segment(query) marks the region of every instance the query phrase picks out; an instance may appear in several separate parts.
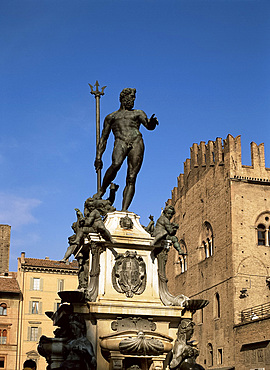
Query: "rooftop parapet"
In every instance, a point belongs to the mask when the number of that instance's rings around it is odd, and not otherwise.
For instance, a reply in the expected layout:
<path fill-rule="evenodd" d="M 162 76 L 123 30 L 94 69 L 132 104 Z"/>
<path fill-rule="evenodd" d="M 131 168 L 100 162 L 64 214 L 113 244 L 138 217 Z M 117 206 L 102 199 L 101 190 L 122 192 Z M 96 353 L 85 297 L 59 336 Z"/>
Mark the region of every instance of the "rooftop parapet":
<path fill-rule="evenodd" d="M 194 143 L 190 149 L 190 157 L 184 163 L 184 173 L 178 176 L 178 185 L 172 191 L 172 202 L 174 203 L 178 197 L 182 195 L 207 173 L 212 168 L 218 168 L 222 167 L 231 178 L 266 182 L 270 182 L 270 169 L 265 167 L 264 143 L 258 145 L 253 142 L 250 144 L 251 150 L 251 159 L 252 165 L 250 166 L 242 164 L 241 153 L 241 136 L 234 137 L 229 134 L 225 140 L 218 138 L 214 141 L 202 142 L 200 144 Z"/>

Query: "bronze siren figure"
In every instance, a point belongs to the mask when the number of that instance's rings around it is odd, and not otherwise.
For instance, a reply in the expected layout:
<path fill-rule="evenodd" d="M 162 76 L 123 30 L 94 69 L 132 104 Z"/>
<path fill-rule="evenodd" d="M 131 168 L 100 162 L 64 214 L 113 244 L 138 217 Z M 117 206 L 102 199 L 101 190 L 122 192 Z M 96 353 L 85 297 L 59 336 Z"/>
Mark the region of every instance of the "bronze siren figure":
<path fill-rule="evenodd" d="M 130 88 L 124 88 L 120 94 L 120 109 L 106 116 L 104 121 L 102 134 L 98 144 L 96 158 L 94 164 L 97 172 L 103 167 L 102 156 L 106 148 L 108 138 L 112 130 L 115 140 L 112 155 L 112 163 L 105 173 L 101 187 L 95 195 L 94 198 L 101 198 L 105 193 L 108 187 L 115 178 L 126 157 L 128 166 L 127 170 L 126 185 L 123 192 L 122 211 L 126 211 L 131 203 L 135 193 L 135 184 L 137 176 L 142 164 L 144 152 L 144 144 L 141 133 L 139 130 L 141 123 L 149 130 L 154 130 L 158 124 L 158 121 L 154 114 L 148 119 L 145 111 L 133 109 L 136 96 L 136 89 Z"/>

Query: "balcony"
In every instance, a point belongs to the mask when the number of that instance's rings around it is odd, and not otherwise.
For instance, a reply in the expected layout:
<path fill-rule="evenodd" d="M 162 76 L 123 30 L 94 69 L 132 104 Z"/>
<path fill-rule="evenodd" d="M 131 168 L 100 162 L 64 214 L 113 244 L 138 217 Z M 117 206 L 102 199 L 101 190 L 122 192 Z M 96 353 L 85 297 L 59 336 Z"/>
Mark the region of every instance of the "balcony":
<path fill-rule="evenodd" d="M 241 311 L 241 323 L 251 322 L 252 321 L 265 318 L 270 317 L 270 303 L 266 303 L 261 305 L 260 305 Z"/>

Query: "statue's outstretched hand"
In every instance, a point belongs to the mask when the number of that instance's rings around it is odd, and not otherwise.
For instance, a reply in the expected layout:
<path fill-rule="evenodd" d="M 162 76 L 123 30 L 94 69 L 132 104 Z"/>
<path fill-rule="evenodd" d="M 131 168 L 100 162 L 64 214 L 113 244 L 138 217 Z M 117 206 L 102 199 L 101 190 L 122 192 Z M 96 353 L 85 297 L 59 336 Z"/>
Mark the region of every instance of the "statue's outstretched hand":
<path fill-rule="evenodd" d="M 96 171 L 101 170 L 103 167 L 103 163 L 101 159 L 96 158 L 94 164 Z"/>
<path fill-rule="evenodd" d="M 154 115 L 153 113 L 149 120 L 149 122 L 152 126 L 153 125 L 157 126 L 159 123 L 157 117 L 155 117 L 155 113 Z"/>

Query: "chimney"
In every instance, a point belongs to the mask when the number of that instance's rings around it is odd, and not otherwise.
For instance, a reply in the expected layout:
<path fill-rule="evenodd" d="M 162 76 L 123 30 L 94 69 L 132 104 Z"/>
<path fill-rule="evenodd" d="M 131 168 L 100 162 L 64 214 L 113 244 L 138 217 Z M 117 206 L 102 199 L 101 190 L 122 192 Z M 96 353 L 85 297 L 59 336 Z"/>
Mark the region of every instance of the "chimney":
<path fill-rule="evenodd" d="M 21 264 L 24 264 L 25 262 L 25 252 L 21 252 Z"/>

